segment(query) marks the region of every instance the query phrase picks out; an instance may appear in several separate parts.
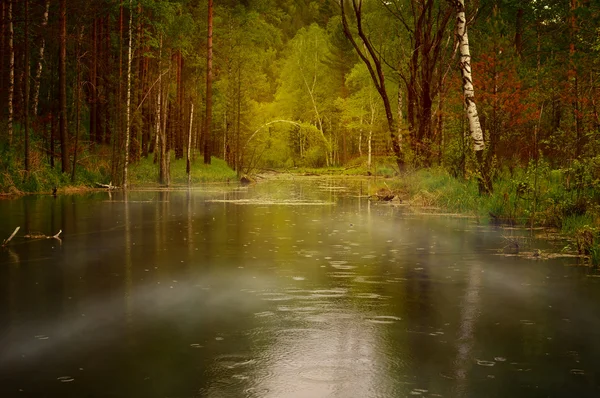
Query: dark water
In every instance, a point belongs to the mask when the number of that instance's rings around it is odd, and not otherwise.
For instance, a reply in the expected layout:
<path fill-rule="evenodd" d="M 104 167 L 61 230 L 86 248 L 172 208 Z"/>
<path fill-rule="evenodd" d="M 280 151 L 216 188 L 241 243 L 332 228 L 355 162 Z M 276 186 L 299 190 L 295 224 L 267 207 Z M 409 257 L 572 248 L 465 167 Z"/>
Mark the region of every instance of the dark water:
<path fill-rule="evenodd" d="M 591 269 L 573 266 L 575 259 L 529 260 L 497 254 L 506 243 L 503 235 L 518 233 L 479 226 L 474 220 L 411 214 L 406 209 L 373 203 L 355 197 L 367 184 L 355 182 L 345 191 L 336 181 L 307 180 L 303 181 L 271 181 L 240 191 L 231 187 L 198 189 L 191 192 L 133 192 L 128 195 L 102 193 L 78 196 L 32 197 L 0 202 L 0 233 L 3 240 L 19 224 L 23 233 L 36 231 L 51 235 L 63 229 L 62 241 L 13 239 L 8 250 L 0 251 L 0 397 L 567 397 L 600 397 L 600 280 Z M 527 241 L 531 248 L 549 249 L 549 242 Z"/>

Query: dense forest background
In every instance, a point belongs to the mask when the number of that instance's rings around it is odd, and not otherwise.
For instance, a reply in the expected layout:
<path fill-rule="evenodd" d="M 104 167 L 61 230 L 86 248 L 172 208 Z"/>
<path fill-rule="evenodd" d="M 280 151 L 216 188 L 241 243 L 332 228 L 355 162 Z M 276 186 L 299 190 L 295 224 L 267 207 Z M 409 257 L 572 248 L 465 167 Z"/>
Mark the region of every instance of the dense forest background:
<path fill-rule="evenodd" d="M 461 177 L 477 172 L 468 131 L 457 48 L 456 13 L 458 0 L 347 0 L 343 19 L 340 1 L 328 0 L 160 0 L 1 0 L 0 9 L 0 141 L 2 185 L 39 178 L 40 170 L 50 169 L 75 182 L 87 173 L 103 181 L 126 185 L 127 166 L 150 158 L 156 165 L 156 180 L 168 185 L 172 158 L 208 163 L 218 157 L 241 174 L 260 167 L 275 168 L 371 165 L 374 157 L 389 157 L 391 164 L 413 168 L 440 166 Z M 600 165 L 599 72 L 599 2 L 582 0 L 473 0 L 466 3 L 475 97 L 485 141 L 483 164 L 487 176 L 530 166 L 567 170 L 568 183 L 582 189 L 598 183 Z M 381 75 L 371 73 L 379 64 Z"/>

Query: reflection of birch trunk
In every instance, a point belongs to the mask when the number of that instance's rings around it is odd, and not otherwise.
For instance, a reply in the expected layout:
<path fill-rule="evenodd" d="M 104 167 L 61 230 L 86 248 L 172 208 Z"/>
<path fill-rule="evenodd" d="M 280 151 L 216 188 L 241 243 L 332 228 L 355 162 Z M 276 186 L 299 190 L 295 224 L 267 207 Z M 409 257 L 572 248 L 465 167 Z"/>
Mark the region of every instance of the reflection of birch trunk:
<path fill-rule="evenodd" d="M 132 257 L 131 248 L 132 244 L 131 233 L 130 216 L 128 198 L 128 194 L 125 190 L 124 194 L 125 232 L 125 299 L 126 321 L 127 328 L 130 329 L 132 326 L 133 301 L 132 294 L 133 287 L 132 276 Z"/>
<path fill-rule="evenodd" d="M 466 291 L 461 304 L 462 309 L 457 344 L 457 354 L 455 374 L 455 378 L 457 381 L 459 392 L 464 392 L 465 386 L 467 382 L 468 370 L 471 366 L 473 359 L 472 357 L 474 342 L 475 323 L 478 317 L 480 309 L 480 300 L 479 291 L 481 287 L 481 267 L 477 261 L 471 267 L 468 277 L 468 283 Z"/>

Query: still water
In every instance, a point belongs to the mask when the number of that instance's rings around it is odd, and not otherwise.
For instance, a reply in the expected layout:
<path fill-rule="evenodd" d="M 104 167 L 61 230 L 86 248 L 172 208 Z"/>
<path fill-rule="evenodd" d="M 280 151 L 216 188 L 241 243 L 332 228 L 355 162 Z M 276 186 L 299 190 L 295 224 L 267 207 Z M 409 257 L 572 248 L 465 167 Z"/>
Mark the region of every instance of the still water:
<path fill-rule="evenodd" d="M 476 220 L 417 214 L 402 207 L 370 202 L 361 195 L 369 182 L 305 179 L 293 181 L 267 181 L 245 189 L 230 186 L 197 188 L 192 191 L 109 193 L 52 197 L 34 196 L 0 202 L 0 239 L 4 239 L 19 225 L 22 233 L 35 232 L 52 235 L 62 229 L 62 240 L 14 238 L 7 250 L 0 251 L 0 397 L 378 397 L 599 397 L 600 393 L 600 280 L 592 269 L 574 265 L 575 259 L 531 260 L 500 255 L 508 234 L 529 236 L 526 231 L 500 230 L 478 225 Z M 532 249 L 559 250 L 562 244 L 522 237 Z"/>

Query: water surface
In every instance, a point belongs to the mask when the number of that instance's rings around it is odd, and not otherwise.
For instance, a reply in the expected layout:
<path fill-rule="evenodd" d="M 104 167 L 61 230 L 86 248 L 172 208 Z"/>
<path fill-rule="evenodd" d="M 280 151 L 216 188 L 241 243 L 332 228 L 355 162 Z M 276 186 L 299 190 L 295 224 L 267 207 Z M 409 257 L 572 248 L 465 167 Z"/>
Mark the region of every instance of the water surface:
<path fill-rule="evenodd" d="M 267 181 L 243 190 L 232 186 L 199 188 L 192 191 L 109 193 L 52 197 L 32 196 L 0 203 L 0 233 L 3 240 L 15 228 L 52 235 L 62 229 L 62 241 L 14 239 L 7 250 L 0 251 L 0 397 L 392 397 L 521 397 L 600 396 L 600 280 L 594 270 L 574 265 L 574 259 L 536 260 L 501 256 L 506 234 L 528 234 L 479 226 L 476 220 L 415 214 L 402 207 L 373 203 L 359 197 L 369 182 L 301 179 L 290 181 Z M 531 248 L 555 249 L 547 242 L 523 238 Z"/>

